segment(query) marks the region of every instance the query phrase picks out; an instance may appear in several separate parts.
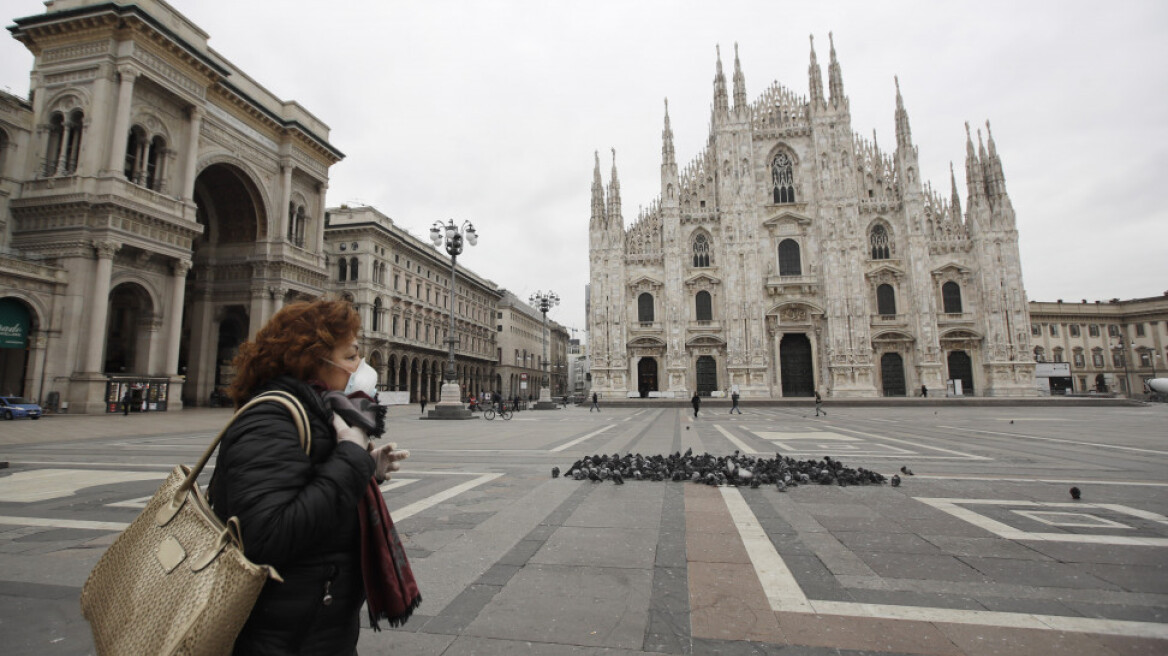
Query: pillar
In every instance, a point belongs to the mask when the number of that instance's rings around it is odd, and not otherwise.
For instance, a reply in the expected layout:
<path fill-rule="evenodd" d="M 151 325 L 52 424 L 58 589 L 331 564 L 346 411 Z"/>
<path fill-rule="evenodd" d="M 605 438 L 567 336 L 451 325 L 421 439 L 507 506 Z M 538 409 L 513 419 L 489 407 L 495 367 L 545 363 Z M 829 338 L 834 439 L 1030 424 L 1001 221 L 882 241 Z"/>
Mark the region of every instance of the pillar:
<path fill-rule="evenodd" d="M 164 367 L 164 373 L 170 376 L 178 376 L 178 364 L 180 349 L 184 301 L 185 297 L 186 276 L 192 265 L 190 260 L 181 259 L 174 262 L 171 280 L 171 296 L 169 306 L 169 319 L 170 323 L 167 329 L 166 356 Z"/>
<path fill-rule="evenodd" d="M 196 176 L 196 169 L 198 157 L 198 143 L 204 109 L 193 105 L 189 110 L 190 121 L 187 145 L 187 159 L 184 174 L 184 183 L 182 189 L 182 198 L 193 201 L 193 193 Z"/>
<path fill-rule="evenodd" d="M 276 221 L 273 227 L 277 233 L 276 237 L 281 240 L 289 240 L 289 233 L 291 217 L 290 207 L 291 203 L 293 165 L 290 158 L 285 158 L 281 160 L 281 167 L 283 175 L 282 196 L 282 202 L 278 209 Z"/>
<path fill-rule="evenodd" d="M 122 169 L 123 149 L 128 137 L 134 83 L 138 73 L 132 66 L 119 66 L 118 71 L 120 82 L 114 126 L 110 141 L 110 155 L 108 161 L 108 173 L 115 174 Z"/>
<path fill-rule="evenodd" d="M 102 241 L 93 243 L 97 259 L 90 304 L 90 318 L 86 356 L 84 371 L 88 373 L 101 373 L 103 366 L 104 345 L 108 315 L 110 285 L 112 269 L 112 261 L 120 245 L 111 241 Z"/>
<path fill-rule="evenodd" d="M 321 253 L 323 246 L 323 239 L 326 208 L 326 196 L 328 185 L 323 183 L 318 185 L 319 201 L 319 206 L 315 224 L 315 234 L 311 246 L 311 250 L 316 253 Z M 304 246 L 308 247 L 308 243 Z"/>

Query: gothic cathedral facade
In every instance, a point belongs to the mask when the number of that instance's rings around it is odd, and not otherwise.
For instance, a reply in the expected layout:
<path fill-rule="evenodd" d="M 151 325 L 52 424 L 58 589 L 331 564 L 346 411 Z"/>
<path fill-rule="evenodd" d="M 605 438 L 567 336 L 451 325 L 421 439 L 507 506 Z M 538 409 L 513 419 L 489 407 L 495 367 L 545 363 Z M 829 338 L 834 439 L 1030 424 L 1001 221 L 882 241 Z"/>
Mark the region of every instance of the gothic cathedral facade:
<path fill-rule="evenodd" d="M 606 189 L 596 157 L 591 201 L 589 331 L 593 391 L 612 396 L 677 396 L 737 389 L 744 398 L 811 396 L 816 392 L 836 398 L 943 394 L 947 387 L 964 395 L 1016 396 L 1035 395 L 1027 300 L 1022 278 L 1015 217 L 988 122 L 985 142 L 967 132 L 964 212 L 953 175 L 948 200 L 920 180 L 918 157 L 898 84 L 896 92 L 896 148 L 890 153 L 852 131 L 849 104 L 832 43 L 826 95 L 812 42 L 807 98 L 777 83 L 749 104 L 736 48 L 731 91 L 718 56 L 708 146 L 686 166 L 678 168 L 666 103 L 663 135 L 660 195 L 625 228 L 615 159 Z"/>

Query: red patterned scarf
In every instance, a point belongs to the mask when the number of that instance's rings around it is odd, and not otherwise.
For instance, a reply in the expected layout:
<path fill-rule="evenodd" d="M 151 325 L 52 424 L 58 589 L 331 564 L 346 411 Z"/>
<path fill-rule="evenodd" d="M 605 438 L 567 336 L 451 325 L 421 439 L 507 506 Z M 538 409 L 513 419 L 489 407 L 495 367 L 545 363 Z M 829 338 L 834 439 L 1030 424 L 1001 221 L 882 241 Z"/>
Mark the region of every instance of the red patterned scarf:
<path fill-rule="evenodd" d="M 404 624 L 422 601 L 421 595 L 378 484 L 372 477 L 359 506 L 361 537 L 361 560 L 370 622 L 373 630 L 380 630 L 379 621 L 385 619 L 392 628 Z"/>

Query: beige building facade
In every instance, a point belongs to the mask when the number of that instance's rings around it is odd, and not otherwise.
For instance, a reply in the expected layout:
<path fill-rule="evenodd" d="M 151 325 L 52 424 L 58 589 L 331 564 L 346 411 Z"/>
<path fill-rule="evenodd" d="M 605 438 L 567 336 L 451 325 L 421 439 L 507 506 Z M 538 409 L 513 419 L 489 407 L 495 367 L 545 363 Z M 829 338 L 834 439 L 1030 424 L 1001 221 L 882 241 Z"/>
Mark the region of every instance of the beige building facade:
<path fill-rule="evenodd" d="M 322 295 L 328 283 L 323 249 L 325 197 L 329 168 L 343 156 L 328 140 L 330 128 L 296 102 L 281 100 L 208 46 L 208 35 L 162 0 L 142 0 L 124 5 L 92 0 L 49 0 L 44 14 L 17 19 L 9 31 L 34 54 L 29 100 L 0 96 L 0 319 L 18 333 L 0 355 L 2 390 L 69 407 L 69 412 L 106 412 L 129 392 L 135 409 L 160 410 L 205 403 L 214 390 L 230 382 L 230 362 L 238 347 L 289 299 Z"/>
<path fill-rule="evenodd" d="M 354 303 L 362 317 L 361 351 L 378 372 L 382 390 L 408 392 L 409 403 L 418 403 L 423 396 L 431 403 L 437 402 L 448 360 L 448 336 L 451 307 L 454 311 L 456 344 L 455 355 L 456 378 L 464 397 L 494 389 L 497 383 L 496 306 L 504 294 L 496 285 L 459 265 L 453 295 L 450 286 L 450 256 L 430 243 L 414 236 L 374 208 L 341 206 L 327 211 L 324 238 L 330 280 L 328 286 L 333 293 Z"/>
<path fill-rule="evenodd" d="M 776 82 L 750 103 L 737 50 L 729 85 L 718 56 L 708 144 L 689 164 L 678 165 L 666 104 L 659 193 L 626 228 L 614 151 L 611 177 L 605 186 L 597 156 L 592 185 L 588 327 L 593 391 L 610 396 L 678 396 L 737 388 L 745 398 L 824 395 L 839 397 L 916 396 L 923 385 L 936 395 L 958 380 L 965 395 L 1034 396 L 1034 365 L 1015 218 L 993 136 L 967 130 L 964 203 L 954 178 L 947 198 L 920 179 L 918 158 L 899 84 L 895 90 L 895 147 L 890 151 L 853 132 L 840 64 L 831 45 L 827 92 L 813 46 L 806 97 Z"/>
<path fill-rule="evenodd" d="M 1073 303 L 1055 302 L 1030 302 L 1030 311 L 1034 358 L 1039 363 L 1065 363 L 1069 364 L 1070 393 L 1116 393 L 1127 396 L 1141 396 L 1146 393 L 1143 382 L 1154 377 L 1168 377 L 1168 291 L 1163 296 L 1131 299 Z M 1057 393 L 1062 385 L 1056 385 L 1052 392 Z"/>
<path fill-rule="evenodd" d="M 516 397 L 538 399 L 544 374 L 544 316 L 539 310 L 509 291 L 504 291 L 497 308 L 496 329 L 498 336 L 498 390 L 507 398 Z M 568 375 L 568 330 L 549 318 L 547 322 L 547 375 L 552 396 L 557 398 L 566 394 Z"/>

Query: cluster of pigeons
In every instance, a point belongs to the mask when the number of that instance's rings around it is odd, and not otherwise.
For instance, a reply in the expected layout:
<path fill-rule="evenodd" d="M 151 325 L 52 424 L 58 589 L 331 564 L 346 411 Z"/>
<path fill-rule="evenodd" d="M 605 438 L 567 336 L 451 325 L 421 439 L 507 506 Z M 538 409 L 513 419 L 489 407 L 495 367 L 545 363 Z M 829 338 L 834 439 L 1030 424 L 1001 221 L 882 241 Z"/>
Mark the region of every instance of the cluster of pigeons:
<path fill-rule="evenodd" d="M 689 481 L 713 485 L 748 486 L 755 489 L 763 485 L 775 485 L 779 491 L 802 484 L 839 485 L 880 485 L 888 480 L 879 473 L 863 468 L 851 469 L 828 455 L 820 460 L 797 460 L 777 453 L 771 458 L 743 455 L 737 450 L 730 456 L 717 456 L 707 453 L 695 456 L 690 448 L 683 454 L 678 452 L 668 455 L 615 454 L 590 456 L 574 462 L 564 475 L 565 479 L 599 482 L 611 480 L 614 484 L 622 485 L 626 479 L 676 482 Z M 558 478 L 561 473 L 560 467 L 552 467 L 552 478 Z M 894 476 L 894 485 L 899 483 L 899 477 Z"/>

